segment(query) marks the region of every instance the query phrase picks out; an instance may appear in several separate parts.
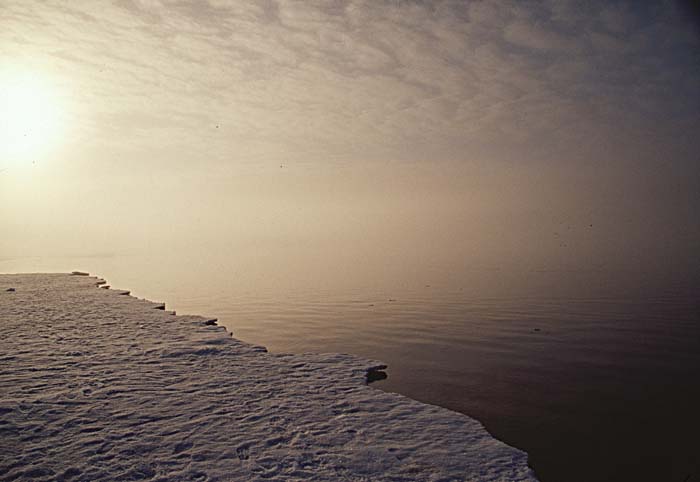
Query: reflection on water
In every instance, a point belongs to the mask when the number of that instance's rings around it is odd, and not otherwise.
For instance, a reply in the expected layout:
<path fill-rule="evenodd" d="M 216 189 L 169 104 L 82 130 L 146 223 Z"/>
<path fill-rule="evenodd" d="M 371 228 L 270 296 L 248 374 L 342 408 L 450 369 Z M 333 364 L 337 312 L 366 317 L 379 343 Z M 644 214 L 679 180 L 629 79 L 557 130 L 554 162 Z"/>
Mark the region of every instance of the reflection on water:
<path fill-rule="evenodd" d="M 106 277 L 115 287 L 128 288 L 138 295 L 168 302 L 168 308 L 214 316 L 238 338 L 267 346 L 273 352 L 325 351 L 354 353 L 387 362 L 389 377 L 372 385 L 475 416 L 497 437 L 528 452 L 537 474 L 543 481 L 576 480 L 696 480 L 700 475 L 696 450 L 700 421 L 696 407 L 700 405 L 700 306 L 693 282 L 633 283 L 635 289 L 624 289 L 603 272 L 578 278 L 573 273 L 524 273 L 521 279 L 506 278 L 503 273 L 475 272 L 473 281 L 462 286 L 432 282 L 414 286 L 404 284 L 364 287 L 272 286 L 252 285 L 225 272 L 171 272 L 173 264 L 103 258 L 92 260 L 37 260 L 35 265 L 58 269 L 83 268 Z M 31 261 L 0 261 L 0 271 L 31 270 Z"/>
<path fill-rule="evenodd" d="M 375 386 L 472 415 L 498 437 L 529 452 L 534 468 L 543 480 L 682 480 L 699 468 L 692 464 L 700 420 L 695 407 L 700 405 L 700 332 L 697 303 L 686 297 L 669 295 L 645 299 L 545 299 L 517 298 L 469 299 L 456 292 L 438 292 L 431 287 L 422 292 L 393 292 L 390 297 L 379 294 L 330 295 L 300 294 L 279 299 L 251 298 L 230 300 L 229 308 L 219 313 L 220 319 L 241 338 L 266 345 L 274 351 L 347 351 L 388 362 L 388 379 Z"/>

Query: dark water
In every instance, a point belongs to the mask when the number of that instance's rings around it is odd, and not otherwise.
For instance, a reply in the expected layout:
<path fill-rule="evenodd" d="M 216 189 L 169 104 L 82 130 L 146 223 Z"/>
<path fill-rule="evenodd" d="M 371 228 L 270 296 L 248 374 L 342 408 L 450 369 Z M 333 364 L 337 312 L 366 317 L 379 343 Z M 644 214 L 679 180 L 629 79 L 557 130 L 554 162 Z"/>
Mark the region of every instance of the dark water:
<path fill-rule="evenodd" d="M 694 279 L 634 279 L 624 287 L 611 281 L 609 274 L 527 273 L 516 279 L 497 273 L 477 273 L 471 283 L 382 284 L 369 287 L 282 286 L 257 289 L 234 284 L 226 274 L 206 277 L 171 273 L 148 266 L 128 271 L 103 261 L 96 271 L 118 287 L 132 289 L 137 295 L 164 300 L 177 311 L 213 315 L 239 338 L 263 345 L 276 352 L 348 352 L 387 362 L 389 377 L 373 386 L 477 417 L 495 437 L 530 453 L 530 463 L 542 481 L 700 481 L 700 300 Z M 87 268 L 96 262 L 82 260 L 80 267 Z M 0 271 L 12 271 L 7 262 Z"/>
<path fill-rule="evenodd" d="M 476 417 L 498 438 L 529 452 L 532 466 L 542 481 L 645 480 L 700 480 L 698 442 L 700 428 L 700 330 L 697 301 L 670 293 L 642 299 L 574 298 L 545 299 L 517 298 L 472 299 L 457 292 L 439 291 L 431 286 L 421 291 L 382 293 L 303 294 L 278 299 L 252 298 L 232 301 L 229 309 L 218 314 L 238 337 L 266 345 L 273 351 L 345 351 L 380 359 L 389 364 L 388 379 L 374 386 L 455 410 Z"/>

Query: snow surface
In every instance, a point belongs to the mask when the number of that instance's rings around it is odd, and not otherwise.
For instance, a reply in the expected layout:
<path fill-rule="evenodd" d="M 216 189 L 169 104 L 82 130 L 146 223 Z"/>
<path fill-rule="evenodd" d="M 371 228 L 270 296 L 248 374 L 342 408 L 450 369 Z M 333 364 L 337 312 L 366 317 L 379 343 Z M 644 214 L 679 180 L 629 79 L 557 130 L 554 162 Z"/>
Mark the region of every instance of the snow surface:
<path fill-rule="evenodd" d="M 526 463 L 527 455 L 491 437 L 479 422 L 461 414 L 366 386 L 367 371 L 384 366 L 379 362 L 342 354 L 270 354 L 264 348 L 238 341 L 208 318 L 178 315 L 164 310 L 164 305 L 130 297 L 126 291 L 95 288 L 105 281 L 79 274 L 0 275 L 0 480 L 239 480 L 244 481 L 281 480 L 426 481 L 492 480 L 515 481 L 536 480 Z"/>

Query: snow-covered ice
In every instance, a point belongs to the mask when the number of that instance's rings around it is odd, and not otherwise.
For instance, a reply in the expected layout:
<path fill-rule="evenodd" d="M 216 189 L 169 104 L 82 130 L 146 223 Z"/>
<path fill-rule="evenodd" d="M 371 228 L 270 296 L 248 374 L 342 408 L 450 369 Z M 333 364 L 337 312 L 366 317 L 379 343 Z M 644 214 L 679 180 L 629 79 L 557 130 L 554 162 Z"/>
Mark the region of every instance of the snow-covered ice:
<path fill-rule="evenodd" d="M 161 304 L 135 298 L 124 291 L 95 288 L 105 281 L 81 274 L 0 275 L 0 480 L 220 480 L 263 481 L 286 480 L 423 481 L 495 480 L 512 481 L 536 480 L 526 463 L 528 455 L 491 437 L 479 422 L 464 415 L 366 386 L 367 372 L 383 366 L 380 362 L 339 354 L 270 354 L 263 348 L 233 339 L 225 329 L 200 316 L 176 316 Z"/>

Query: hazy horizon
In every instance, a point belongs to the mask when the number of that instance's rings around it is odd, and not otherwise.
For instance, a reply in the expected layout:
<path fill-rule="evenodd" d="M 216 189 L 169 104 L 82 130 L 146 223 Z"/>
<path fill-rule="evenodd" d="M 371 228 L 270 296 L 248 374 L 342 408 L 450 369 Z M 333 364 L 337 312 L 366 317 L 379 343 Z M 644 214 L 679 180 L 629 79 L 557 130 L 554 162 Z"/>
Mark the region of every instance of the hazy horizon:
<path fill-rule="evenodd" d="M 600 2 L 581 6 L 575 2 L 238 2 L 178 3 L 124 1 L 113 4 L 6 2 L 2 8 L 0 42 L 3 135 L 0 162 L 0 260 L 34 257 L 119 256 L 138 255 L 196 264 L 229 257 L 232 265 L 259 272 L 259 279 L 297 272 L 323 280 L 385 276 L 391 279 L 457 277 L 466 270 L 612 270 L 697 274 L 700 251 L 698 137 L 700 68 L 698 31 L 681 3 Z"/>

